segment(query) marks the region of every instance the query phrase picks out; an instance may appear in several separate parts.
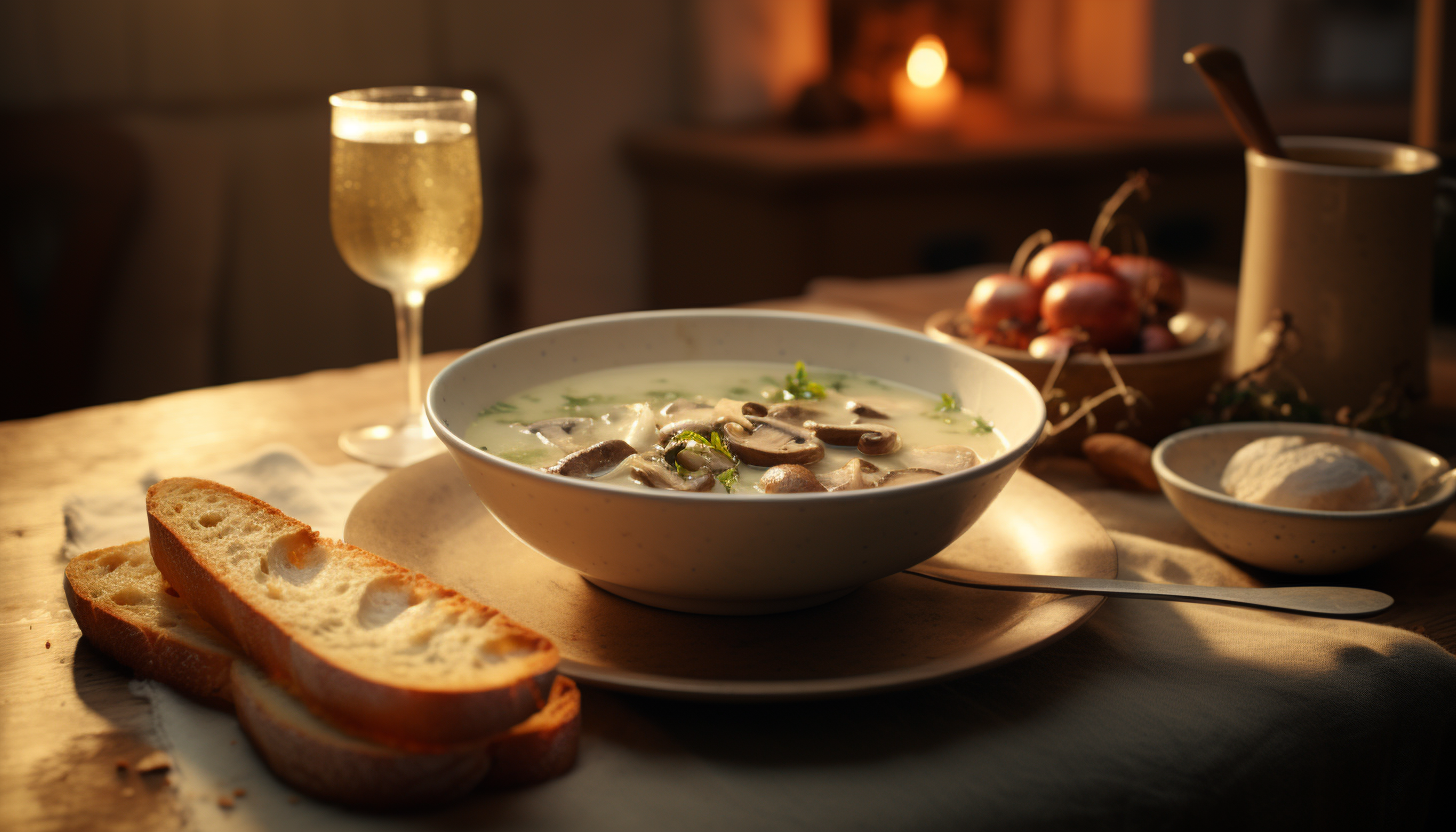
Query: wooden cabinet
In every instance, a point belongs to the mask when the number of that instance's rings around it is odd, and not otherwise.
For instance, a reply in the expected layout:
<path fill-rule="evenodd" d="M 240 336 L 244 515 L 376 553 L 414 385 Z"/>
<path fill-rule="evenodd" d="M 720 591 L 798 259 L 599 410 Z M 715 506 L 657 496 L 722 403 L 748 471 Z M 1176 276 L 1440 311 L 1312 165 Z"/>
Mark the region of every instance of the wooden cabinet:
<path fill-rule="evenodd" d="M 846 134 L 808 135 L 769 130 L 665 129 L 633 135 L 625 150 L 642 195 L 650 304 L 655 308 L 737 302 L 797 294 L 809 280 L 821 276 L 869 277 L 941 271 L 982 262 L 1007 262 L 1027 235 L 1046 227 L 1060 238 L 1086 238 L 1101 206 L 1130 172 L 1145 167 L 1153 176 L 1151 200 L 1126 209 L 1145 231 L 1153 253 L 1207 273 L 1235 275 L 1241 246 L 1244 185 L 1242 150 L 1218 113 L 1195 112 L 1117 121 L 1046 117 L 1007 122 L 981 133 L 963 128 L 955 135 L 915 135 L 884 126 Z M 1275 121 L 1285 133 L 1307 132 L 1401 138 L 1407 122 L 1403 106 L 1312 108 Z"/>

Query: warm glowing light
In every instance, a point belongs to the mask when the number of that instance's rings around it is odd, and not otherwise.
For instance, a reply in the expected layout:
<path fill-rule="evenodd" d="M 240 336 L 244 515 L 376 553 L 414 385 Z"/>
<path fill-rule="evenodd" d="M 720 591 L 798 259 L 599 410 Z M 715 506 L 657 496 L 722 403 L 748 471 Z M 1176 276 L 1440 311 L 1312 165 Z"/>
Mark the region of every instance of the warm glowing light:
<path fill-rule="evenodd" d="M 428 140 L 428 134 L 426 130 L 418 129 L 414 133 L 414 141 L 419 144 L 425 144 Z"/>
<path fill-rule="evenodd" d="M 907 60 L 904 73 L 896 73 L 891 80 L 891 96 L 897 120 L 908 128 L 915 130 L 947 130 L 953 123 L 961 103 L 962 85 L 959 76 L 948 68 L 948 56 L 942 41 L 933 35 L 926 35 L 917 40 Z"/>
<path fill-rule="evenodd" d="M 939 83 L 945 74 L 948 63 L 948 57 L 942 41 L 934 35 L 926 35 L 917 40 L 907 61 L 906 70 L 911 82 L 920 88 L 930 88 Z"/>
<path fill-rule="evenodd" d="M 348 140 L 358 140 L 363 136 L 365 129 L 363 123 L 357 121 L 349 120 L 342 121 L 336 120 L 334 128 L 335 135 Z"/>

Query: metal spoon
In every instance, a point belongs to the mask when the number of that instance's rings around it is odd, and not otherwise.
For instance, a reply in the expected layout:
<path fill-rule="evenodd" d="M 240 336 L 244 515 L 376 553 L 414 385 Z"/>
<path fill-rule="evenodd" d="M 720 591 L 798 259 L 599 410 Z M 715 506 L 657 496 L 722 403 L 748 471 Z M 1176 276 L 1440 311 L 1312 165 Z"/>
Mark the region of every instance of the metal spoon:
<path fill-rule="evenodd" d="M 1411 497 L 1404 503 L 1408 506 L 1417 505 L 1433 498 L 1444 488 L 1446 484 L 1456 479 L 1456 468 L 1448 468 L 1443 471 L 1430 475 L 1413 489 Z"/>
<path fill-rule="evenodd" d="M 1337 618 L 1357 618 L 1371 616 L 1387 609 L 1395 602 L 1392 597 L 1381 592 L 1357 588 L 1314 586 L 1259 588 L 1202 586 L 1152 583 L 1122 580 L 983 572 L 921 563 L 906 572 L 942 582 L 989 589 L 1080 595 L 1091 594 L 1111 597 L 1171 600 L 1258 608 Z"/>

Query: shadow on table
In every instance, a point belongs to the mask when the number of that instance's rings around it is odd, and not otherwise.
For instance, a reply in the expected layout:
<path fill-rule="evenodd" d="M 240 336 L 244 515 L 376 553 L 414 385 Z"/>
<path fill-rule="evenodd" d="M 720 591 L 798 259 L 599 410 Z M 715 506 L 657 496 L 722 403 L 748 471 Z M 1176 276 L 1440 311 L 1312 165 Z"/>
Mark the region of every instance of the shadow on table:
<path fill-rule="evenodd" d="M 585 733 L 580 766 L 561 781 L 513 793 L 480 795 L 436 818 L 444 825 L 485 816 L 508 823 L 552 825 L 593 818 L 592 828 L 749 828 L 982 829 L 1149 828 L 1212 829 L 1312 828 L 1421 829 L 1438 782 L 1450 782 L 1456 726 L 1449 704 L 1456 691 L 1456 662 L 1428 642 L 1388 628 L 1273 613 L 1157 601 L 1111 600 L 1092 620 L 1064 640 L 1000 668 L 915 690 L 850 699 L 778 704 L 725 704 L 660 700 L 586 689 L 584 700 Z M 554 800 L 591 800 L 590 814 Z"/>

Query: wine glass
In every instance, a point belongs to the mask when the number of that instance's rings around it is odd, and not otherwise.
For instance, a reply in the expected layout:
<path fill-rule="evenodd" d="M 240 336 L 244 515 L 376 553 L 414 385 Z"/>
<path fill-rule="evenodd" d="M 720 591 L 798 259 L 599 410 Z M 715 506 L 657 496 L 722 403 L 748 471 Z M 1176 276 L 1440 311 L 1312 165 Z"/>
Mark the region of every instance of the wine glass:
<path fill-rule="evenodd" d="M 401 418 L 390 424 L 367 426 L 347 431 L 338 438 L 341 449 L 358 460 L 389 467 L 408 465 L 443 450 L 423 415 L 420 369 L 422 309 L 426 292 L 457 277 L 473 256 L 480 238 L 482 210 L 481 181 L 475 124 L 476 96 L 471 90 L 418 86 L 362 89 L 331 95 L 332 123 L 330 211 L 334 241 L 347 264 L 361 278 L 390 292 L 394 302 L 400 359 L 406 381 L 407 407 Z"/>

